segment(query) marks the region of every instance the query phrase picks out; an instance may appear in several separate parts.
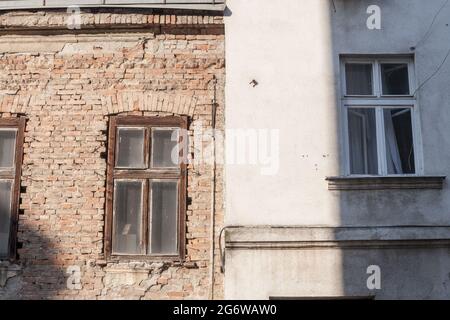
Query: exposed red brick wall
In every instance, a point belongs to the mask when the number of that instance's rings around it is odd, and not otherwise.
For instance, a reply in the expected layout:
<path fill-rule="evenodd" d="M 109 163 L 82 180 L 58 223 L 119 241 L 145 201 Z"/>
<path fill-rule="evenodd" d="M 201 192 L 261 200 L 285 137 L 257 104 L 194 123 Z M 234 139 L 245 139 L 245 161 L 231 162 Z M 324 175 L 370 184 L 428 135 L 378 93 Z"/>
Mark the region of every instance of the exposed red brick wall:
<path fill-rule="evenodd" d="M 163 299 L 167 298 L 208 299 L 210 292 L 210 267 L 211 165 L 204 164 L 188 167 L 187 258 L 185 263 L 110 262 L 103 260 L 103 243 L 105 211 L 106 150 L 108 119 L 111 114 L 168 115 L 188 115 L 191 121 L 201 121 L 205 130 L 211 127 L 213 99 L 216 95 L 218 106 L 217 127 L 224 128 L 224 42 L 222 18 L 217 16 L 175 15 L 156 15 L 149 13 L 119 13 L 91 13 L 82 20 L 92 27 L 89 34 L 83 34 L 83 28 L 76 34 L 64 30 L 65 12 L 19 12 L 0 15 L 1 27 L 16 28 L 16 35 L 0 35 L 0 117 L 13 117 L 21 114 L 27 117 L 25 139 L 18 241 L 22 247 L 18 250 L 19 260 L 14 263 L 2 261 L 0 266 L 7 274 L 7 282 L 0 290 L 0 298 L 63 299 L 108 299 L 113 298 L 136 299 Z M 223 182 L 222 165 L 217 168 L 216 199 L 216 243 L 223 219 Z M 71 266 L 79 266 L 81 271 L 81 288 L 73 290 L 66 288 L 67 270 Z M 97 33 L 91 31 L 101 23 L 142 24 L 142 28 L 130 30 L 121 29 L 114 32 L 105 28 Z M 216 260 L 216 298 L 222 298 L 222 277 Z M 40 28 L 50 26 L 59 32 L 52 33 L 40 32 Z M 194 139 L 190 140 L 190 149 L 194 152 Z M 169 25 L 161 29 L 162 18 Z M 34 30 L 31 35 L 22 30 Z M 213 77 L 217 78 L 216 91 L 214 84 Z"/>

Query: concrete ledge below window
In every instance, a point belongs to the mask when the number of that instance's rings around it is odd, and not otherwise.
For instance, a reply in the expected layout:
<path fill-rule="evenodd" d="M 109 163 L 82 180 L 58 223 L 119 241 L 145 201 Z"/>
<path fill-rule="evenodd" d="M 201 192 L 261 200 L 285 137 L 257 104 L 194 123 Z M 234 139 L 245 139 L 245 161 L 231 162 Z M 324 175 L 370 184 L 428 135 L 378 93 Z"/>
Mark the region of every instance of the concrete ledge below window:
<path fill-rule="evenodd" d="M 304 249 L 351 248 L 355 249 L 362 248 L 417 248 L 421 247 L 428 248 L 450 248 L 450 226 L 383 226 L 343 227 L 289 226 L 228 226 L 225 233 L 225 248 L 231 250 L 297 250 Z"/>
<path fill-rule="evenodd" d="M 350 191 L 379 190 L 406 189 L 443 189 L 443 184 L 446 177 L 444 176 L 401 176 L 397 177 L 391 176 L 389 177 L 327 177 L 328 185 L 328 190 Z"/>

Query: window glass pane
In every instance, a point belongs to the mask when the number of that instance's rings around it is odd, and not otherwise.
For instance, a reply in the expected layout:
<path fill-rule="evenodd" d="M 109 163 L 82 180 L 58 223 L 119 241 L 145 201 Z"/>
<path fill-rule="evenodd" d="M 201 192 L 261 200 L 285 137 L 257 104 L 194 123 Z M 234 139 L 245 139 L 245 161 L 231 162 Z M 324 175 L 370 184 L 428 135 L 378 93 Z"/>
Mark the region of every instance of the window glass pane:
<path fill-rule="evenodd" d="M 6 180 L 0 180 L 0 256 L 4 257 L 8 255 L 9 249 L 10 226 L 11 224 L 11 205 L 12 185 L 12 181 Z"/>
<path fill-rule="evenodd" d="M 408 68 L 408 64 L 381 64 L 382 90 L 384 95 L 406 95 L 410 94 L 409 81 Z"/>
<path fill-rule="evenodd" d="M 376 128 L 375 109 L 365 108 L 352 108 L 348 110 L 348 123 L 350 168 L 351 174 L 367 174 L 374 175 L 378 174 L 377 142 L 376 133 Z"/>
<path fill-rule="evenodd" d="M 413 138 L 411 116 L 411 109 L 384 109 L 384 120 L 386 140 L 387 169 L 389 174 L 415 174 L 414 146 L 413 145 Z"/>
<path fill-rule="evenodd" d="M 179 145 L 178 141 L 179 137 L 179 129 L 153 129 L 152 134 L 152 167 L 156 168 L 160 168 L 177 167 L 179 163 Z"/>
<path fill-rule="evenodd" d="M 16 139 L 16 130 L 0 130 L 0 168 L 13 168 L 14 166 L 15 147 Z"/>
<path fill-rule="evenodd" d="M 116 181 L 115 186 L 114 208 L 113 247 L 113 253 L 130 254 L 143 254 L 142 237 L 142 197 L 143 183 L 140 181 Z"/>
<path fill-rule="evenodd" d="M 372 64 L 350 63 L 345 64 L 346 83 L 347 95 L 373 95 L 373 77 Z"/>
<path fill-rule="evenodd" d="M 177 182 L 175 181 L 160 182 L 152 181 L 151 186 L 151 199 L 152 203 L 151 207 L 150 246 L 152 254 L 178 254 L 178 249 L 177 239 L 178 229 L 177 215 L 178 207 L 178 192 Z"/>
<path fill-rule="evenodd" d="M 146 168 L 145 153 L 145 128 L 118 128 L 118 148 L 116 166 L 124 168 Z"/>

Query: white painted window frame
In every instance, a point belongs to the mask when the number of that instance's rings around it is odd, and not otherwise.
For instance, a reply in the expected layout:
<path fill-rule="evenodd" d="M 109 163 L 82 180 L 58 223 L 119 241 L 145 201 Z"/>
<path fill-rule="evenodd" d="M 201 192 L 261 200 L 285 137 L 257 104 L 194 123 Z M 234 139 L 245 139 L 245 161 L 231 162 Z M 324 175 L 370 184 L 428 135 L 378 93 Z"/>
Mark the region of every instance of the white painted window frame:
<path fill-rule="evenodd" d="M 375 109 L 376 121 L 377 149 L 378 161 L 378 176 L 384 177 L 419 176 L 424 176 L 422 138 L 420 120 L 420 112 L 416 97 L 413 94 L 417 86 L 415 74 L 415 69 L 414 58 L 410 56 L 388 56 L 350 57 L 342 56 L 340 60 L 341 102 L 340 106 L 342 146 L 344 157 L 343 170 L 345 176 L 358 177 L 369 177 L 375 175 L 359 175 L 351 174 L 350 166 L 348 120 L 348 108 L 368 108 Z M 411 109 L 411 114 L 413 141 L 414 150 L 415 170 L 415 174 L 388 174 L 387 169 L 387 163 L 385 139 L 385 132 L 383 110 L 392 108 Z M 381 70 L 381 63 L 404 63 L 408 64 L 409 83 L 410 95 L 382 95 Z M 372 71 L 373 95 L 346 95 L 346 80 L 345 63 L 363 63 L 372 64 Z"/>

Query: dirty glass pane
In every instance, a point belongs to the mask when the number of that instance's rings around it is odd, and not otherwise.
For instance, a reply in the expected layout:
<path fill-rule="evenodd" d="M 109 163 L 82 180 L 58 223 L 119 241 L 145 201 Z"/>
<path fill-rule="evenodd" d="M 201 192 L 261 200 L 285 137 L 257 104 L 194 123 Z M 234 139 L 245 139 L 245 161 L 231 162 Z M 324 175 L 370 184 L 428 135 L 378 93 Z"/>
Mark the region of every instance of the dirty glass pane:
<path fill-rule="evenodd" d="M 142 241 L 142 197 L 143 183 L 140 181 L 116 181 L 115 185 L 114 208 L 113 245 L 113 253 L 126 254 L 143 254 Z"/>
<path fill-rule="evenodd" d="M 152 168 L 162 168 L 177 167 L 179 163 L 179 145 L 178 141 L 179 137 L 179 129 L 153 129 L 152 134 Z"/>
<path fill-rule="evenodd" d="M 15 147 L 16 141 L 16 130 L 0 130 L 0 168 L 13 168 L 14 166 Z"/>
<path fill-rule="evenodd" d="M 178 252 L 177 238 L 178 230 L 177 214 L 178 206 L 178 186 L 176 181 L 158 182 L 154 180 L 151 184 L 151 205 L 150 248 L 152 254 L 177 254 Z"/>
<path fill-rule="evenodd" d="M 0 257 L 4 257 L 8 255 L 9 249 L 9 242 L 11 219 L 11 205 L 12 185 L 12 181 L 8 180 L 0 180 Z"/>
<path fill-rule="evenodd" d="M 410 95 L 409 81 L 408 68 L 408 64 L 393 64 L 389 63 L 387 64 L 381 64 L 381 68 L 382 86 L 383 95 Z"/>
<path fill-rule="evenodd" d="M 117 167 L 126 168 L 146 168 L 145 157 L 145 128 L 118 128 L 118 148 L 116 158 L 117 158 L 116 165 Z"/>
<path fill-rule="evenodd" d="M 415 165 L 414 152 L 413 137 L 411 117 L 411 109 L 384 109 L 384 121 L 386 140 L 387 169 L 389 174 L 415 174 Z"/>
<path fill-rule="evenodd" d="M 348 124 L 349 148 L 350 168 L 351 174 L 370 175 L 374 175 L 378 174 L 377 142 L 376 133 L 376 128 L 375 109 L 369 108 L 350 108 L 348 111 Z"/>
<path fill-rule="evenodd" d="M 373 77 L 372 64 L 352 63 L 348 63 L 345 65 L 346 83 L 346 95 L 373 95 Z"/>

